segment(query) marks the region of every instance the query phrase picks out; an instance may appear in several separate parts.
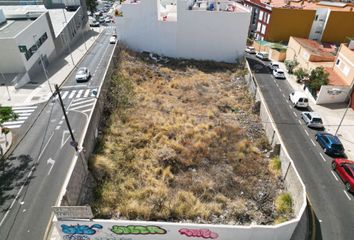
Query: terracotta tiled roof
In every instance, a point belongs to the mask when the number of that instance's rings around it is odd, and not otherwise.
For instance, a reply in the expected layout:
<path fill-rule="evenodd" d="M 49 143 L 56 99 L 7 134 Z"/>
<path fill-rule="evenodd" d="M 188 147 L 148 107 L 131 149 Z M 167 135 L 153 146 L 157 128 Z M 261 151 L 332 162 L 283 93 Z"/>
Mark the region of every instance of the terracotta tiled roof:
<path fill-rule="evenodd" d="M 325 68 L 325 71 L 329 73 L 328 81 L 328 85 L 339 86 L 348 86 L 348 83 L 337 74 L 333 69 L 334 68 Z"/>
<path fill-rule="evenodd" d="M 330 61 L 334 61 L 336 52 L 336 46 L 332 44 L 326 43 L 320 43 L 316 41 L 308 39 L 293 37 L 293 39 L 297 41 L 300 45 L 310 52 L 311 52 L 311 54 L 319 56 L 324 58 Z"/>
<path fill-rule="evenodd" d="M 265 6 L 266 6 L 268 2 L 268 6 L 274 7 L 277 8 L 286 8 L 305 9 L 316 10 L 320 8 L 329 8 L 333 11 L 354 11 L 354 4 L 352 3 L 345 3 L 338 1 L 317 1 L 319 2 L 312 1 L 306 1 L 296 0 L 292 1 L 280 0 L 246 0 L 246 1 L 254 3 L 258 5 Z M 333 6 L 334 2 L 338 3 L 338 6 Z M 328 2 L 332 5 L 327 5 Z M 286 2 L 290 2 L 287 5 Z"/>

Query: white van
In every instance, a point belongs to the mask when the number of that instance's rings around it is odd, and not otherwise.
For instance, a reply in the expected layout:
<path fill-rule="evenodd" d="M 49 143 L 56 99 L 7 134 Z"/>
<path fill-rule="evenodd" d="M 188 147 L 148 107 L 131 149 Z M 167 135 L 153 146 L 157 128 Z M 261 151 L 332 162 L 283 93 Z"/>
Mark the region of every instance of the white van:
<path fill-rule="evenodd" d="M 307 96 L 302 92 L 298 91 L 294 91 L 296 92 L 292 92 L 289 96 L 289 100 L 293 103 L 294 108 L 295 107 L 307 108 L 308 106 L 309 105 Z"/>

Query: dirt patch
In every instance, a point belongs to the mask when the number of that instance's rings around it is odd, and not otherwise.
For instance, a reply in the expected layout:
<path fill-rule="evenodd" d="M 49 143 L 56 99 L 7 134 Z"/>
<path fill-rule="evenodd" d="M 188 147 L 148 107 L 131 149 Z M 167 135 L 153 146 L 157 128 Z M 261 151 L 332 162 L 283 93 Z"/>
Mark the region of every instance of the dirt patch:
<path fill-rule="evenodd" d="M 253 102 L 243 81 L 244 69 L 239 65 L 210 62 L 152 58 L 147 54 L 140 54 L 124 49 L 120 54 L 121 62 L 113 79 L 107 106 L 111 113 L 109 122 L 105 128 L 95 155 L 90 159 L 90 167 L 94 175 L 99 182 L 94 209 L 97 217 L 128 219 L 233 224 L 271 224 L 279 218 L 286 219 L 291 216 L 291 212 L 277 212 L 274 203 L 277 195 L 283 191 L 283 183 L 269 168 L 268 145 L 258 116 L 252 112 Z"/>

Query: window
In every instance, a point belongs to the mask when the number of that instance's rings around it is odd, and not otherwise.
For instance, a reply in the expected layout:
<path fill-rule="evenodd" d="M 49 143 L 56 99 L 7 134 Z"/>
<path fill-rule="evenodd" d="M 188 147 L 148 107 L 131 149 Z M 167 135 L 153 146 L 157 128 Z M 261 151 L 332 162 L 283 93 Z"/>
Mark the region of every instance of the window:
<path fill-rule="evenodd" d="M 263 18 L 263 13 L 265 13 L 261 10 L 260 9 L 259 16 L 259 20 L 262 20 Z"/>
<path fill-rule="evenodd" d="M 263 24 L 262 27 L 261 33 L 264 34 L 265 34 L 266 27 L 267 26 Z"/>
<path fill-rule="evenodd" d="M 265 12 L 264 15 L 263 21 L 266 22 L 266 20 L 268 15 L 269 14 Z"/>
<path fill-rule="evenodd" d="M 261 29 L 261 25 L 263 25 L 259 22 L 258 22 L 256 31 L 259 32 Z"/>
<path fill-rule="evenodd" d="M 24 51 L 24 55 L 27 61 L 28 60 L 33 56 L 33 55 L 47 39 L 48 37 L 46 32 L 41 36 L 40 36 L 34 44 L 25 52 Z"/>
<path fill-rule="evenodd" d="M 337 59 L 336 63 L 337 67 L 340 63 L 340 59 Z"/>
<path fill-rule="evenodd" d="M 266 23 L 268 24 L 270 19 L 270 14 L 267 15 L 267 19 Z"/>
<path fill-rule="evenodd" d="M 317 21 L 319 16 L 320 15 L 316 15 L 315 20 Z"/>

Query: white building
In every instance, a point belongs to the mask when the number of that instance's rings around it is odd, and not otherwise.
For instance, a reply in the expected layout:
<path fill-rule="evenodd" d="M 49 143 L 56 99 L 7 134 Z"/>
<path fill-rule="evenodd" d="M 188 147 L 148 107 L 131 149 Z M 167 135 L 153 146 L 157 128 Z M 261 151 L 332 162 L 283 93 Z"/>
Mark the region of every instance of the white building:
<path fill-rule="evenodd" d="M 124 2 L 121 7 L 121 11 L 123 16 L 118 18 L 119 39 L 131 48 L 138 51 L 147 51 L 167 56 L 178 58 L 186 58 L 232 62 L 243 56 L 246 43 L 248 30 L 250 19 L 250 11 L 241 5 L 231 1 L 221 1 L 217 2 L 177 0 L 177 4 L 172 1 L 149 0 L 144 0 L 135 2 Z"/>
<path fill-rule="evenodd" d="M 6 85 L 12 85 L 18 88 L 29 82 L 36 82 L 39 72 L 43 73 L 41 59 L 45 67 L 66 50 L 72 42 L 79 38 L 79 34 L 87 25 L 85 21 L 84 15 L 80 7 L 75 12 L 68 12 L 63 9 L 54 9 L 48 10 L 42 5 L 37 6 L 33 5 L 25 6 L 0 6 L 0 71 L 2 78 L 0 78 L 0 83 Z"/>

